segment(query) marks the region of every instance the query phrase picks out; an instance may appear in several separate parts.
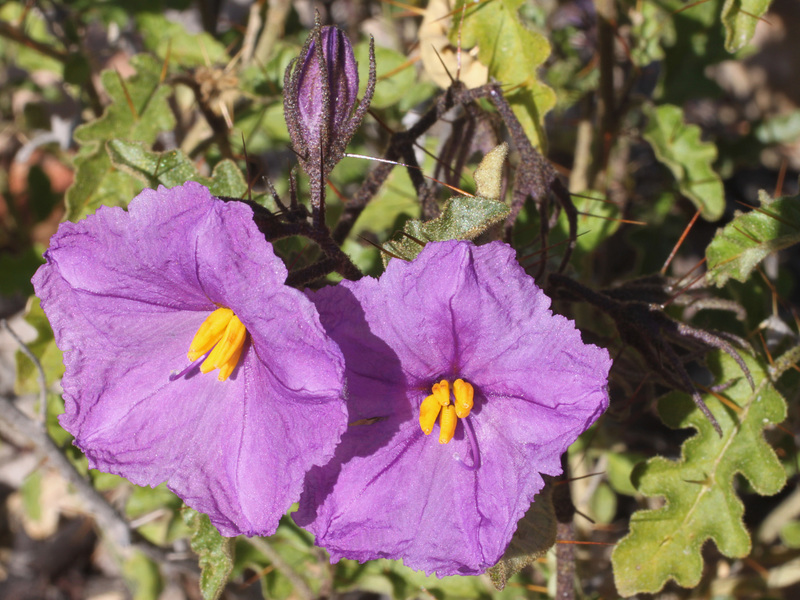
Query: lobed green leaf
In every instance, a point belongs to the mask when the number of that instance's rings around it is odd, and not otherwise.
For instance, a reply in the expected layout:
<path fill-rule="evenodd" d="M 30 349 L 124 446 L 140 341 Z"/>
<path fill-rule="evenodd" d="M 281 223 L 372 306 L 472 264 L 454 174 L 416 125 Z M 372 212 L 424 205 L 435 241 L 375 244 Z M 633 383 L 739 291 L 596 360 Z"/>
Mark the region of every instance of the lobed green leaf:
<path fill-rule="evenodd" d="M 102 205 L 125 206 L 142 187 L 135 180 L 114 168 L 104 146 L 104 142 L 117 138 L 141 142 L 152 146 L 160 132 L 172 129 L 176 122 L 167 100 L 172 90 L 160 83 L 161 65 L 151 56 L 139 53 L 130 60 L 137 73 L 124 82 L 118 72 L 109 70 L 102 72 L 102 82 L 112 101 L 101 118 L 85 124 L 75 130 L 74 139 L 83 145 L 75 161 L 75 179 L 66 194 L 66 219 L 78 220 Z"/>
<path fill-rule="evenodd" d="M 706 276 L 707 282 L 722 286 L 731 278 L 744 283 L 759 263 L 770 254 L 800 242 L 800 195 L 773 199 L 763 190 L 758 194 L 761 206 L 749 212 L 737 214 L 733 221 L 718 231 L 706 250 L 708 269 Z"/>
<path fill-rule="evenodd" d="M 658 406 L 660 417 L 672 429 L 693 427 L 698 432 L 683 444 L 680 461 L 672 461 L 658 456 L 637 466 L 630 478 L 638 492 L 649 497 L 665 497 L 665 505 L 657 510 L 639 510 L 631 517 L 630 532 L 616 547 L 612 556 L 615 581 L 620 595 L 658 592 L 670 578 L 683 587 L 693 587 L 699 583 L 703 569 L 702 544 L 712 538 L 721 553 L 729 557 L 744 557 L 750 552 L 750 537 L 742 521 L 743 507 L 733 488 L 735 474 L 742 474 L 760 495 L 775 495 L 786 483 L 786 474 L 774 451 L 766 442 L 762 433 L 764 428 L 781 422 L 786 416 L 786 402 L 773 386 L 764 366 L 752 356 L 742 355 L 755 381 L 755 390 L 751 389 L 735 361 L 725 353 L 716 352 L 709 355 L 709 364 L 717 384 L 734 382 L 724 392 L 703 395 L 705 402 L 723 430 L 721 438 L 687 393 L 671 393 L 661 399 Z"/>
<path fill-rule="evenodd" d="M 688 125 L 684 123 L 681 108 L 673 105 L 663 105 L 656 107 L 646 107 L 645 112 L 649 119 L 642 136 L 651 144 L 658 160 L 668 167 L 677 181 L 680 190 L 701 212 L 703 218 L 709 221 L 717 221 L 722 215 L 725 207 L 723 186 L 721 179 L 712 166 L 717 157 L 717 148 L 713 143 L 701 141 L 701 129 L 696 125 Z"/>

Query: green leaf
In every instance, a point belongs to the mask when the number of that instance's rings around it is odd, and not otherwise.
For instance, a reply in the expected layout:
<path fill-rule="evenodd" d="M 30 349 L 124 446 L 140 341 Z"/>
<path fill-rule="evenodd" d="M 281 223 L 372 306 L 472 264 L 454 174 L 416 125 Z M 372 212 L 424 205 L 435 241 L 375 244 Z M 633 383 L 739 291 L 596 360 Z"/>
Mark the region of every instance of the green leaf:
<path fill-rule="evenodd" d="M 618 493 L 633 496 L 636 494 L 636 490 L 631 481 L 631 474 L 635 465 L 643 460 L 644 456 L 638 453 L 628 453 L 608 452 L 607 457 L 608 461 L 607 472 L 608 481 L 614 491 Z"/>
<path fill-rule="evenodd" d="M 420 207 L 414 187 L 406 169 L 394 169 L 381 187 L 375 198 L 370 202 L 359 216 L 353 228 L 354 234 L 362 234 L 366 232 L 379 235 L 384 232 L 396 230 L 395 224 L 400 220 L 406 220 L 410 218 L 418 218 L 420 214 Z"/>
<path fill-rule="evenodd" d="M 43 511 L 41 493 L 42 495 L 42 481 L 43 473 L 40 469 L 30 473 L 24 480 L 20 488 L 23 509 L 27 517 L 34 522 L 39 522 L 42 518 Z"/>
<path fill-rule="evenodd" d="M 632 62 L 641 67 L 645 67 L 656 61 L 661 60 L 665 57 L 664 46 L 674 38 L 675 33 L 672 18 L 669 12 L 657 3 L 653 2 L 636 3 L 636 5 L 630 9 L 629 14 L 632 24 L 631 33 L 633 41 L 630 53 Z"/>
<path fill-rule="evenodd" d="M 428 241 L 463 240 L 472 240 L 495 224 L 501 222 L 510 212 L 508 206 L 501 201 L 477 197 L 455 197 L 448 200 L 444 207 L 440 216 L 429 221 L 409 220 L 402 231 L 382 247 L 390 254 L 384 256 L 385 263 L 393 255 L 406 260 L 413 260 Z"/>
<path fill-rule="evenodd" d="M 0 3 L 0 20 L 9 24 L 23 32 L 29 39 L 59 51 L 64 51 L 63 44 L 50 32 L 48 24 L 40 11 L 29 9 L 25 2 Z M 34 48 L 3 38 L 0 42 L 0 55 L 17 67 L 29 71 L 45 70 L 61 75 L 63 71 L 63 63 L 57 59 L 46 55 Z"/>
<path fill-rule="evenodd" d="M 693 202 L 707 221 L 716 221 L 722 216 L 725 204 L 722 181 L 711 166 L 717 157 L 717 148 L 713 143 L 701 141 L 701 129 L 695 125 L 688 125 L 683 122 L 683 114 L 679 107 L 671 105 L 663 105 L 658 107 L 646 106 L 645 113 L 650 117 L 642 136 L 651 144 L 658 160 L 669 168 L 677 181 L 681 193 Z"/>
<path fill-rule="evenodd" d="M 153 52 L 163 61 L 169 56 L 170 62 L 185 67 L 193 67 L 227 63 L 229 58 L 224 46 L 208 33 L 189 33 L 182 24 L 171 21 L 161 14 L 154 12 L 143 12 L 136 15 L 136 23 L 143 39 L 145 47 Z"/>
<path fill-rule="evenodd" d="M 658 407 L 661 418 L 671 428 L 694 428 L 698 432 L 683 444 L 679 462 L 656 457 L 637 466 L 631 478 L 639 493 L 649 497 L 665 497 L 665 505 L 659 509 L 638 511 L 631 517 L 630 532 L 614 549 L 612 561 L 617 589 L 622 596 L 658 592 L 670 578 L 683 587 L 693 587 L 699 583 L 703 569 L 702 544 L 712 538 L 721 553 L 729 557 L 743 557 L 749 553 L 751 545 L 749 534 L 742 521 L 743 507 L 733 488 L 734 477 L 738 472 L 748 480 L 754 491 L 762 495 L 776 494 L 786 483 L 786 474 L 774 451 L 761 434 L 764 428 L 781 422 L 786 416 L 786 402 L 773 386 L 763 365 L 751 356 L 742 354 L 756 384 L 755 391 L 751 389 L 735 361 L 726 354 L 716 352 L 709 355 L 709 364 L 717 384 L 734 382 L 724 391 L 705 395 L 704 400 L 723 430 L 721 438 L 687 393 L 671 393 L 660 400 Z M 717 398 L 725 396 L 724 404 Z"/>
<path fill-rule="evenodd" d="M 241 198 L 247 192 L 247 184 L 239 168 L 231 160 L 224 160 L 217 164 L 210 178 L 200 175 L 195 166 L 179 149 L 159 153 L 148 150 L 143 144 L 114 139 L 107 143 L 108 153 L 114 166 L 145 182 L 148 187 L 155 188 L 160 185 L 170 188 L 191 181 L 199 182 L 209 188 L 214 195 Z"/>
<path fill-rule="evenodd" d="M 573 252 L 575 260 L 580 260 L 580 258 L 594 251 L 604 241 L 611 236 L 619 229 L 621 216 L 619 208 L 612 202 L 607 199 L 601 191 L 589 190 L 576 194 L 572 194 L 574 204 L 579 213 L 577 220 L 578 234 Z M 569 227 L 566 213 L 562 211 L 558 221 L 557 228 L 560 235 L 554 238 L 550 243 L 557 243 L 561 240 L 569 239 Z"/>
<path fill-rule="evenodd" d="M 617 496 L 607 482 L 600 482 L 592 495 L 589 506 L 590 510 L 590 515 L 596 523 L 605 524 L 611 523 L 617 511 Z"/>
<path fill-rule="evenodd" d="M 543 555 L 555 544 L 557 524 L 552 498 L 552 490 L 553 484 L 548 482 L 546 486 L 536 496 L 532 505 L 520 522 L 504 555 L 496 565 L 489 569 L 488 573 L 492 582 L 498 590 L 502 590 L 510 577 L 527 566 L 534 563 L 536 559 Z"/>
<path fill-rule="evenodd" d="M 372 108 L 383 109 L 398 103 L 416 87 L 416 79 L 415 70 L 405 55 L 388 48 L 376 45 L 375 50 L 377 82 L 371 104 Z M 354 54 L 358 63 L 359 79 L 361 89 L 359 94 L 363 94 L 369 74 L 369 42 L 361 42 L 354 47 Z"/>
<path fill-rule="evenodd" d="M 175 124 L 174 116 L 167 101 L 172 89 L 160 84 L 161 67 L 154 57 L 144 54 L 138 54 L 131 59 L 131 63 L 136 69 L 137 73 L 123 83 L 117 71 L 103 71 L 102 84 L 113 101 L 99 119 L 85 124 L 75 130 L 74 137 L 83 146 L 75 160 L 76 171 L 74 181 L 66 193 L 67 220 L 78 220 L 94 211 L 99 205 L 125 206 L 142 187 L 129 176 L 114 169 L 104 146 L 106 141 L 117 138 L 141 142 L 151 146 L 160 132 L 172 129 Z"/>
<path fill-rule="evenodd" d="M 752 37 L 759 19 L 765 14 L 772 0 L 726 0 L 722 9 L 721 18 L 726 30 L 725 47 L 727 51 L 732 53 L 737 51 L 746 45 Z"/>
<path fill-rule="evenodd" d="M 133 551 L 123 565 L 123 575 L 133 600 L 157 600 L 164 588 L 164 583 L 157 564 L 151 559 L 139 551 Z"/>
<path fill-rule="evenodd" d="M 706 250 L 706 255 L 709 272 L 705 275 L 708 282 L 722 286 L 731 278 L 744 283 L 759 263 L 770 254 L 790 246 L 800 241 L 800 195 L 771 199 L 767 193 L 762 190 L 759 194 L 761 207 L 735 217 L 733 221 L 718 231 Z"/>
<path fill-rule="evenodd" d="M 208 516 L 192 509 L 186 508 L 183 513 L 184 522 L 193 530 L 190 541 L 192 549 L 198 556 L 201 570 L 200 583 L 200 590 L 205 600 L 215 600 L 221 596 L 233 567 L 234 538 L 226 538 L 221 536 L 217 530 L 211 523 Z"/>
<path fill-rule="evenodd" d="M 536 78 L 537 71 L 550 55 L 550 45 L 545 36 L 527 29 L 521 21 L 518 11 L 524 0 L 494 0 L 490 2 L 468 3 L 461 28 L 463 0 L 458 0 L 454 8 L 453 26 L 450 32 L 450 40 L 454 47 L 459 43 L 458 36 L 464 48 L 477 47 L 479 61 L 488 67 L 490 75 L 508 88 L 517 88 L 505 96 L 532 144 L 543 147 L 547 141 L 543 125 L 544 115 L 556 105 L 556 96 L 552 89 Z"/>
<path fill-rule="evenodd" d="M 800 110 L 795 110 L 788 113 L 769 118 L 757 126 L 754 130 L 755 138 L 764 145 L 779 144 L 794 144 L 797 139 L 800 138 Z"/>

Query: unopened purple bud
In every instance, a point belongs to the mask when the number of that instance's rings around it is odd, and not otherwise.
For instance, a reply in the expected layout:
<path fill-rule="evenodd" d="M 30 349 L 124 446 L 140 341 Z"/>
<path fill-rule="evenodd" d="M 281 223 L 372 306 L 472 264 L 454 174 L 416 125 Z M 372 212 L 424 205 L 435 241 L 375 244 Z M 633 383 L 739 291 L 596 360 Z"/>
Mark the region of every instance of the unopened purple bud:
<path fill-rule="evenodd" d="M 359 85 L 358 71 L 351 44 L 344 32 L 333 26 L 327 26 L 320 29 L 319 39 L 322 49 L 322 57 L 327 73 L 322 73 L 321 65 L 318 57 L 315 39 L 309 44 L 300 70 L 297 89 L 297 103 L 301 132 L 308 148 L 315 148 L 319 146 L 327 120 L 327 140 L 336 140 L 346 125 L 353 110 L 357 97 Z M 326 93 L 328 106 L 326 110 Z"/>

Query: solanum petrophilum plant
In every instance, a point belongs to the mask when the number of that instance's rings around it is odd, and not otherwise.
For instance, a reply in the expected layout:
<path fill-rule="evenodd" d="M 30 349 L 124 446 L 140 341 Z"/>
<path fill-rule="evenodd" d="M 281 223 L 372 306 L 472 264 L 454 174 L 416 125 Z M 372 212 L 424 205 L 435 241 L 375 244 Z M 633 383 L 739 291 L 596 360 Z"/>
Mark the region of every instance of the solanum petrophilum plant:
<path fill-rule="evenodd" d="M 33 283 L 65 357 L 63 427 L 73 434 L 91 467 L 121 475 L 140 485 L 166 484 L 191 507 L 206 513 L 223 536 L 272 534 L 292 503 L 301 501 L 294 519 L 312 532 L 334 559 L 402 558 L 410 567 L 439 575 L 482 573 L 501 558 L 519 521 L 544 485 L 542 475 L 560 475 L 562 453 L 608 407 L 609 352 L 583 343 L 572 321 L 549 311 L 550 300 L 517 263 L 514 250 L 498 240 L 481 246 L 462 240 L 433 240 L 412 260 L 393 259 L 382 276 L 332 285 L 306 295 L 284 284 L 288 273 L 267 239 L 291 232 L 305 234 L 325 249 L 324 183 L 367 110 L 375 83 L 375 62 L 370 51 L 370 78 L 365 96 L 357 104 L 358 78 L 351 44 L 340 29 L 317 26 L 302 49 L 301 58 L 287 69 L 284 103 L 293 146 L 311 182 L 311 224 L 296 197 L 281 217 L 241 202 L 214 198 L 205 187 L 195 183 L 143 192 L 125 209 L 104 207 L 80 222 L 62 224 Z M 460 237 L 458 224 L 440 229 Z"/>

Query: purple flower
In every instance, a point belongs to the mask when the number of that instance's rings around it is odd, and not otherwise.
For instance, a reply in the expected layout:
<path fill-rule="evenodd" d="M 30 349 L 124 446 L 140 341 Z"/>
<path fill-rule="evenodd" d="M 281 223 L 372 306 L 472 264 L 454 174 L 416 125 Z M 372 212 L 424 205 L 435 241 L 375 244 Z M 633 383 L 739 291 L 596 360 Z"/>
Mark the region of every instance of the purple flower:
<path fill-rule="evenodd" d="M 544 484 L 540 474 L 561 474 L 560 458 L 571 443 L 608 407 L 607 376 L 611 363 L 606 350 L 583 343 L 572 322 L 549 311 L 550 301 L 516 262 L 514 251 L 500 241 L 477 247 L 470 242 L 429 243 L 412 263 L 392 260 L 379 280 L 367 278 L 324 289 L 312 295 L 324 327 L 345 355 L 350 425 L 330 464 L 310 470 L 295 521 L 316 535 L 316 543 L 328 549 L 334 562 L 344 557 L 364 561 L 377 558 L 402 558 L 408 567 L 442 575 L 482 573 L 500 559 L 525 511 Z"/>
<path fill-rule="evenodd" d="M 145 190 L 130 203 L 128 210 L 103 207 L 80 223 L 62 223 L 32 281 L 64 354 L 66 369 L 62 382 L 67 412 L 59 418 L 63 427 L 75 436 L 75 444 L 87 455 L 90 467 L 121 475 L 136 484 L 154 486 L 164 482 L 190 506 L 207 514 L 224 536 L 273 534 L 280 517 L 300 495 L 305 472 L 330 459 L 348 420 L 342 396 L 343 364 L 341 353 L 326 336 L 314 307 L 302 293 L 283 284 L 288 272 L 252 221 L 252 210 L 243 203 L 218 201 L 200 184 L 189 183 L 172 189 Z"/>

